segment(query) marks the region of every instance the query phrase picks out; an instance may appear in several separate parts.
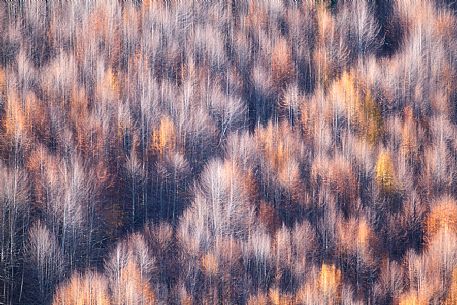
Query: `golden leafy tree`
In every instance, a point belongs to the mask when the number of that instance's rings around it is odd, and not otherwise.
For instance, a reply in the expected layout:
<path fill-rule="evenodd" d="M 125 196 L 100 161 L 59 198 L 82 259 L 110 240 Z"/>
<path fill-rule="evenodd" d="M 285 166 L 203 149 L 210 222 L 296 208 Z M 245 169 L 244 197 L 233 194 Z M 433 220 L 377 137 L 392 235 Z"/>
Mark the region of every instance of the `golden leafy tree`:
<path fill-rule="evenodd" d="M 330 98 L 335 101 L 336 108 L 341 102 L 341 106 L 346 110 L 346 115 L 351 128 L 355 128 L 370 144 L 376 144 L 384 133 L 383 120 L 381 110 L 374 97 L 372 91 L 365 83 L 361 81 L 359 76 L 354 72 L 344 72 L 341 76 L 332 86 L 330 92 Z"/>
<path fill-rule="evenodd" d="M 395 173 L 394 165 L 391 154 L 388 150 L 383 150 L 379 153 L 375 168 L 375 180 L 377 184 L 383 192 L 389 193 L 395 191 L 397 188 L 397 183 Z"/>
<path fill-rule="evenodd" d="M 297 300 L 299 304 L 329 304 L 333 305 L 340 304 L 342 293 L 342 277 L 341 270 L 332 264 L 322 263 L 320 270 L 313 270 L 309 279 L 299 290 L 296 295 Z"/>
<path fill-rule="evenodd" d="M 321 265 L 321 270 L 319 275 L 318 284 L 319 289 L 323 295 L 324 298 L 332 298 L 339 299 L 341 291 L 341 271 L 334 265 L 324 264 Z"/>
<path fill-rule="evenodd" d="M 380 139 L 384 132 L 383 127 L 383 120 L 381 112 L 379 106 L 376 102 L 372 95 L 371 91 L 367 90 L 364 94 L 364 101 L 362 104 L 362 110 L 361 108 L 363 114 L 359 116 L 360 121 L 364 126 L 365 133 L 367 138 L 370 143 L 377 143 L 379 139 Z"/>

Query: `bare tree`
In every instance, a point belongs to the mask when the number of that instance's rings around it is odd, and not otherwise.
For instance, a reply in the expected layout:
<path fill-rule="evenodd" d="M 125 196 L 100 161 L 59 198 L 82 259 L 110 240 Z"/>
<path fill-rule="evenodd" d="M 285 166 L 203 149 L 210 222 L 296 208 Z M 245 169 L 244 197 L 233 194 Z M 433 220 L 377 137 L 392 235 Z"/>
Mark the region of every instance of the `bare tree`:
<path fill-rule="evenodd" d="M 24 280 L 24 262 L 21 254 L 26 238 L 30 214 L 29 203 L 30 195 L 29 186 L 27 182 L 27 175 L 17 167 L 12 169 L 0 163 L 0 194 L 0 215 L 1 219 L 0 226 L 0 271 L 1 269 L 0 283 L 1 287 L 0 300 L 8 305 L 20 301 L 22 296 L 22 284 Z"/>
<path fill-rule="evenodd" d="M 63 255 L 56 238 L 47 228 L 42 222 L 38 221 L 29 229 L 28 240 L 25 248 L 26 252 L 27 271 L 30 277 L 36 277 L 38 288 L 26 287 L 33 292 L 26 291 L 30 303 L 48 303 L 52 298 L 55 287 L 64 274 L 65 268 L 65 263 Z"/>

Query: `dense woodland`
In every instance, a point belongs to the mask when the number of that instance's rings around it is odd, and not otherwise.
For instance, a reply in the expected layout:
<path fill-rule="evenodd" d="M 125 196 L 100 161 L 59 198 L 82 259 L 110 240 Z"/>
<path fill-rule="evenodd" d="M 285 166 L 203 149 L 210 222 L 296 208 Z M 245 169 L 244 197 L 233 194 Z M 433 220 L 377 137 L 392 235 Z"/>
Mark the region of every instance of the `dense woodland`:
<path fill-rule="evenodd" d="M 189 304 L 305 305 L 394 304 L 398 305 L 457 304 L 457 4 L 444 0 L 205 0 L 78 0 L 68 1 L 0 0 L 0 304 L 102 305 Z"/>

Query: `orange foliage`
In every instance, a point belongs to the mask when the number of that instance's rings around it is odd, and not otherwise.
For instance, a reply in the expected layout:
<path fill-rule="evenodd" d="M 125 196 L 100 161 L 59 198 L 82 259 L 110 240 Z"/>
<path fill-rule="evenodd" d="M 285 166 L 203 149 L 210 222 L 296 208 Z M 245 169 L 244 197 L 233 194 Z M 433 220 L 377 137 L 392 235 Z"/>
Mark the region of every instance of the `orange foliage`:
<path fill-rule="evenodd" d="M 173 121 L 167 116 L 163 116 L 160 121 L 158 128 L 153 131 L 152 140 L 151 146 L 153 151 L 157 152 L 161 156 L 163 156 L 165 152 L 174 151 L 176 144 L 176 133 Z"/>
<path fill-rule="evenodd" d="M 325 44 L 325 40 L 329 39 L 333 34 L 334 28 L 335 27 L 333 18 L 330 11 L 328 10 L 323 6 L 318 6 L 317 9 L 318 18 L 317 16 L 318 26 L 318 30 L 319 34 L 318 36 L 320 45 L 321 44 Z"/>
<path fill-rule="evenodd" d="M 341 250 L 357 252 L 364 256 L 368 255 L 367 250 L 368 252 L 370 248 L 375 242 L 375 235 L 373 231 L 365 219 L 352 219 L 347 222 L 342 224 L 340 230 L 340 240 L 342 249 Z"/>
<path fill-rule="evenodd" d="M 117 74 L 109 67 L 104 73 L 103 77 L 97 84 L 96 91 L 98 97 L 102 100 L 107 100 L 114 101 L 119 100 L 120 96 L 120 85 Z"/>
<path fill-rule="evenodd" d="M 263 6 L 257 2 L 252 1 L 251 3 L 250 1 L 249 9 L 248 13 L 245 18 L 245 22 L 247 26 L 257 30 L 263 28 L 267 25 L 268 19 L 268 15 L 266 11 L 264 6 Z"/>
<path fill-rule="evenodd" d="M 139 14 L 137 14 L 135 8 L 132 6 L 127 6 L 122 12 L 122 24 L 124 25 L 124 29 L 129 31 L 138 32 L 140 29 L 140 23 Z"/>
<path fill-rule="evenodd" d="M 266 171 L 271 171 L 272 175 L 278 184 L 289 192 L 293 200 L 300 202 L 306 202 L 306 193 L 302 184 L 299 159 L 302 153 L 298 133 L 292 130 L 286 121 L 276 125 L 270 121 L 266 127 L 257 129 L 256 134 L 256 139 L 260 145 L 266 164 Z"/>
<path fill-rule="evenodd" d="M 208 254 L 203 255 L 201 259 L 201 265 L 202 269 L 207 275 L 211 276 L 216 274 L 218 270 L 218 264 L 217 257 L 215 257 L 215 255 L 211 253 L 206 253 Z"/>
<path fill-rule="evenodd" d="M 4 94 L 6 90 L 6 83 L 7 79 L 6 77 L 6 73 L 5 69 L 0 68 L 0 96 Z"/>
<path fill-rule="evenodd" d="M 398 305 L 426 305 L 430 303 L 420 295 L 415 292 L 409 292 L 405 294 L 401 294 Z"/>
<path fill-rule="evenodd" d="M 409 106 L 404 109 L 404 121 L 402 131 L 402 137 L 401 152 L 407 156 L 412 156 L 417 153 L 418 145 L 417 140 L 417 136 L 415 130 L 416 130 L 416 126 L 413 114 L 413 109 Z"/>
<path fill-rule="evenodd" d="M 268 305 L 268 297 L 263 293 L 259 293 L 255 295 L 252 295 L 249 297 L 247 305 Z"/>
<path fill-rule="evenodd" d="M 70 102 L 70 109 L 71 113 L 70 115 L 74 122 L 77 123 L 82 117 L 86 117 L 89 113 L 88 102 L 87 94 L 85 89 L 76 85 L 74 85 L 71 91 Z"/>
<path fill-rule="evenodd" d="M 280 226 L 280 219 L 278 215 L 277 216 L 277 211 L 269 204 L 263 201 L 259 204 L 258 214 L 258 218 L 260 222 L 261 223 L 266 226 L 266 227 L 269 231 L 271 233 L 275 232 Z"/>
<path fill-rule="evenodd" d="M 69 117 L 75 127 L 74 138 L 77 148 L 84 153 L 95 153 L 93 150 L 98 150 L 102 148 L 100 146 L 96 149 L 95 135 L 97 132 L 101 132 L 99 123 L 98 121 L 91 119 L 87 94 L 84 88 L 73 86 L 70 98 L 70 110 Z"/>
<path fill-rule="evenodd" d="M 160 1 L 150 0 L 143 0 L 142 3 L 142 9 L 146 10 L 150 8 L 150 7 L 155 4 L 153 3 L 159 2 L 160 4 Z"/>
<path fill-rule="evenodd" d="M 256 134 L 262 146 L 265 156 L 271 167 L 273 169 L 278 172 L 284 170 L 288 161 L 289 161 L 294 152 L 293 144 L 294 140 L 290 133 L 291 132 L 287 130 L 289 126 L 285 123 L 280 125 L 275 125 L 270 121 L 267 127 L 257 130 Z"/>
<path fill-rule="evenodd" d="M 451 284 L 446 298 L 443 304 L 444 305 L 452 305 L 457 304 L 457 267 L 455 267 L 452 272 L 451 279 Z"/>
<path fill-rule="evenodd" d="M 442 193 L 456 193 L 457 110 L 455 103 L 457 73 L 456 13 L 441 0 L 396 0 L 385 13 L 382 24 L 375 24 L 373 13 L 388 8 L 378 0 L 366 7 L 364 0 L 342 1 L 335 6 L 333 1 L 208 1 L 155 0 L 99 1 L 58 1 L 42 7 L 29 0 L 25 5 L 0 4 L 0 161 L 5 173 L 0 201 L 2 242 L 0 247 L 2 271 L 0 303 L 8 303 L 21 284 L 33 288 L 34 278 L 21 277 L 21 264 L 29 255 L 21 235 L 36 218 L 46 222 L 61 243 L 69 268 L 102 265 L 100 254 L 125 232 L 139 229 L 143 221 L 171 220 L 161 227 L 150 226 L 149 238 L 127 239 L 135 248 L 119 247 L 115 272 L 108 279 L 96 272 L 65 274 L 70 278 L 57 287 L 53 305 L 128 305 L 178 302 L 189 304 L 237 303 L 248 297 L 248 304 L 348 304 L 354 288 L 358 303 L 377 302 L 378 293 L 393 296 L 395 304 L 457 303 L 456 241 L 457 237 L 457 201 L 449 195 L 428 203 Z M 379 207 L 378 192 L 400 203 L 399 210 Z M 17 194 L 25 198 L 31 211 L 16 211 Z M 24 187 L 9 175 L 26 170 Z M 358 284 L 373 270 L 380 271 L 369 283 Z M 395 269 L 378 262 L 384 255 L 387 262 L 395 261 Z M 241 135 L 239 142 L 230 143 L 230 138 Z M 160 264 L 159 271 L 153 268 L 156 257 Z M 288 289 L 300 288 L 294 297 Z M 292 287 L 283 287 L 289 279 Z M 164 270 L 173 266 L 180 270 Z"/>
<path fill-rule="evenodd" d="M 445 229 L 457 234 L 457 202 L 453 198 L 449 197 L 443 197 L 437 201 L 439 202 L 435 202 L 429 215 L 426 221 L 427 234 L 430 240 L 440 229 Z"/>
<path fill-rule="evenodd" d="M 317 75 L 319 84 L 326 88 L 331 84 L 331 82 L 336 75 L 335 70 L 335 64 L 332 60 L 331 56 L 328 51 L 329 48 L 331 48 L 331 42 L 333 39 L 336 31 L 335 27 L 335 21 L 330 12 L 323 6 L 318 6 L 317 9 L 318 33 L 319 33 L 317 47 L 313 55 L 317 68 Z"/>
<path fill-rule="evenodd" d="M 39 100 L 34 93 L 30 92 L 25 96 L 25 109 L 24 113 L 26 117 L 26 121 L 30 124 L 31 131 L 33 131 L 38 138 L 40 138 L 43 143 L 49 143 L 51 136 L 51 130 L 49 124 L 49 119 L 50 121 L 48 110 L 45 103 Z"/>
<path fill-rule="evenodd" d="M 94 12 L 93 12 L 89 18 L 91 27 L 96 34 L 103 34 L 108 31 L 108 17 L 102 7 L 97 8 Z"/>
<path fill-rule="evenodd" d="M 142 276 L 140 271 L 136 263 L 130 258 L 128 262 L 120 271 L 119 287 L 113 287 L 112 289 L 114 292 L 114 304 L 155 304 L 155 297 L 154 293 L 149 284 L 148 280 Z"/>
<path fill-rule="evenodd" d="M 272 51 L 272 68 L 273 84 L 278 88 L 285 88 L 290 79 L 293 77 L 294 72 L 294 68 L 292 60 L 291 52 L 291 48 L 285 39 L 280 39 L 275 45 Z"/>
<path fill-rule="evenodd" d="M 324 160 L 316 159 L 312 167 L 312 178 L 314 183 L 317 183 L 318 178 L 333 191 L 344 200 L 348 200 L 350 204 L 357 199 L 358 192 L 357 191 L 357 181 L 351 165 L 347 160 L 340 156 L 336 156 L 331 160 Z"/>
<path fill-rule="evenodd" d="M 5 109 L 6 107 L 3 123 L 3 129 L 4 127 L 6 137 L 11 140 L 21 140 L 21 136 L 22 137 L 26 136 L 29 128 L 27 121 L 25 112 L 22 106 L 18 96 L 16 92 L 9 92 L 6 102 Z"/>
<path fill-rule="evenodd" d="M 63 284 L 58 288 L 53 301 L 53 305 L 108 305 L 112 304 L 109 297 L 108 283 L 106 278 L 102 275 L 93 272 L 89 272 L 84 275 L 76 273 L 72 275 L 70 281 Z"/>
<path fill-rule="evenodd" d="M 342 278 L 341 271 L 334 265 L 323 263 L 319 271 L 313 270 L 311 278 L 298 290 L 296 297 L 300 304 L 324 304 L 333 305 L 340 304 L 342 293 Z"/>

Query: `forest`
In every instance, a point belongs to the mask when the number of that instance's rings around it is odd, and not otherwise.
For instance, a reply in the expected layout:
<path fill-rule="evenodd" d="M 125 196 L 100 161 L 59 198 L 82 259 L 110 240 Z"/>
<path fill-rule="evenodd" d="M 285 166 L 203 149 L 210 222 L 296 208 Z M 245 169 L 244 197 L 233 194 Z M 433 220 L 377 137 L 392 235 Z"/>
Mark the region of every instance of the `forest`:
<path fill-rule="evenodd" d="M 5 305 L 199 305 L 400 305 L 457 304 L 457 2 L 448 0 L 49 0 L 0 0 L 0 304 Z"/>

